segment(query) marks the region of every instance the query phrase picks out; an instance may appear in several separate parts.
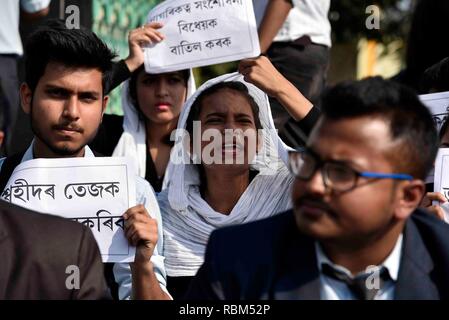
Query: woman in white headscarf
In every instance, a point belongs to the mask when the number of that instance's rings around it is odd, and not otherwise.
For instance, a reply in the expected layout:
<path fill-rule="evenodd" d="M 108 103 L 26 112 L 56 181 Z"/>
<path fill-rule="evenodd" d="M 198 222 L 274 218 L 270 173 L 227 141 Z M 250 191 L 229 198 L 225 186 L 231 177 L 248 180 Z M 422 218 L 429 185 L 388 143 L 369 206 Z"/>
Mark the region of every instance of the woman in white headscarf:
<path fill-rule="evenodd" d="M 175 299 L 183 296 L 192 278 L 202 264 L 205 248 L 210 234 L 214 229 L 229 225 L 244 223 L 268 217 L 291 208 L 290 190 L 293 179 L 287 168 L 288 148 L 279 138 L 275 129 L 266 92 L 277 99 L 286 108 L 293 118 L 299 121 L 308 114 L 312 106 L 291 83 L 286 80 L 271 64 L 266 57 L 243 60 L 239 66 L 239 73 L 229 74 L 208 81 L 187 101 L 180 116 L 177 133 L 180 139 L 184 129 L 188 131 L 181 141 L 176 143 L 171 157 L 166 178 L 167 189 L 163 190 L 158 197 L 164 228 L 164 251 L 167 275 L 167 288 Z M 227 128 L 248 133 L 245 137 L 238 134 L 230 139 L 226 132 Z M 218 131 L 219 136 L 215 135 L 211 144 L 209 138 Z M 235 163 L 239 155 L 243 161 Z M 216 157 L 220 158 L 225 164 L 220 164 Z M 186 138 L 193 137 L 193 142 Z"/>
<path fill-rule="evenodd" d="M 147 74 L 142 65 L 123 86 L 122 105 L 124 113 L 123 132 L 111 156 L 127 156 L 133 159 L 139 175 L 149 181 L 156 193 L 162 190 L 162 184 L 173 144 L 170 140 L 171 132 L 176 129 L 178 118 L 184 103 L 195 92 L 195 85 L 192 70 L 184 70 L 159 74 Z"/>

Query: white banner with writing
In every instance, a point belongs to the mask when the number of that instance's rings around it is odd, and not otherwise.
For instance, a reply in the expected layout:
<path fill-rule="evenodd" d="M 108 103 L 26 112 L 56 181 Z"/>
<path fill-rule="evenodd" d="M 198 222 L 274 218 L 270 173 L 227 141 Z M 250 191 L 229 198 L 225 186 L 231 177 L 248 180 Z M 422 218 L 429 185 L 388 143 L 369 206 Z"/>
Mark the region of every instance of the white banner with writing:
<path fill-rule="evenodd" d="M 435 123 L 437 130 L 439 131 L 442 125 L 447 118 L 449 113 L 449 92 L 442 92 L 440 93 L 436 93 L 423 95 L 419 96 L 424 105 L 425 104 L 432 114 L 433 119 Z"/>
<path fill-rule="evenodd" d="M 449 148 L 440 148 L 436 159 L 435 166 L 434 192 L 439 192 L 443 194 L 449 200 Z M 444 205 L 441 205 L 445 213 L 445 217 L 444 218 L 446 222 L 449 222 L 449 206 L 448 208 L 449 203 L 445 203 Z M 434 200 L 433 205 L 440 205 L 438 202 Z"/>
<path fill-rule="evenodd" d="M 135 169 L 130 160 L 126 158 L 87 157 L 87 158 L 51 159 L 36 159 L 24 162 L 15 168 L 1 196 L 6 201 L 36 211 L 61 216 L 83 224 L 90 228 L 97 241 L 102 257 L 103 262 L 133 262 L 135 253 L 135 247 L 130 246 L 124 234 L 124 221 L 122 217 L 127 209 L 135 205 L 136 199 L 135 181 L 136 177 Z"/>
<path fill-rule="evenodd" d="M 160 73 L 221 63 L 259 56 L 260 50 L 256 22 L 252 2 L 247 0 L 166 0 L 151 10 L 147 18 L 148 22 L 157 21 L 165 25 L 159 30 L 166 38 L 160 43 L 145 48 L 145 68 L 148 73 Z"/>
<path fill-rule="evenodd" d="M 440 93 L 437 93 L 421 95 L 419 97 L 423 104 L 428 108 L 432 115 L 434 122 L 435 126 L 439 132 L 444 122 L 447 118 L 449 113 L 449 92 L 444 92 Z M 428 175 L 426 179 L 426 183 L 434 183 L 434 169 Z"/>

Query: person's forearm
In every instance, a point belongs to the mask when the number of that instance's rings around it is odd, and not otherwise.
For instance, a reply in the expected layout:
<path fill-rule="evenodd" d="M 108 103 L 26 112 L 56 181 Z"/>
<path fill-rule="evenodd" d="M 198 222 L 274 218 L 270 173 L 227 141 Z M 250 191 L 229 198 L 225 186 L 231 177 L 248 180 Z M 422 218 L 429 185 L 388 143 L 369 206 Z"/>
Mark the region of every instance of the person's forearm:
<path fill-rule="evenodd" d="M 110 71 L 110 75 L 105 83 L 105 93 L 108 94 L 126 80 L 131 77 L 131 72 L 132 72 L 127 65 L 125 60 L 121 60 L 115 63 Z"/>
<path fill-rule="evenodd" d="M 299 121 L 303 119 L 309 113 L 313 106 L 313 105 L 308 99 L 304 97 L 301 93 L 293 84 L 287 81 L 281 86 L 279 86 L 280 90 L 275 94 L 275 98 L 287 111 L 290 115 L 295 121 Z"/>
<path fill-rule="evenodd" d="M 266 52 L 285 21 L 292 6 L 291 1 L 287 0 L 270 0 L 266 8 L 264 16 L 261 23 L 259 27 L 259 40 L 262 54 Z"/>
<path fill-rule="evenodd" d="M 127 66 L 130 73 L 132 73 L 139 68 L 142 64 L 143 63 L 137 62 L 136 61 L 136 60 L 130 57 L 129 57 L 124 60 L 124 61 L 126 65 Z"/>
<path fill-rule="evenodd" d="M 139 300 L 171 300 L 170 296 L 165 292 L 161 288 L 154 272 L 153 264 L 149 260 L 147 263 L 141 264 L 131 264 L 132 278 L 132 299 Z"/>

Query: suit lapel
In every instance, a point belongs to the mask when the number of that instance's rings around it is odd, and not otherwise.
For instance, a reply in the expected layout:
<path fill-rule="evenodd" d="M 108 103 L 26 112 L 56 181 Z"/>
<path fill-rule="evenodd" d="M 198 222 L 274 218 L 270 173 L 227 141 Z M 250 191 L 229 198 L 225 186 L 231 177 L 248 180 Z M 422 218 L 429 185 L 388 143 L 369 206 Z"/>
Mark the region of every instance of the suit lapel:
<path fill-rule="evenodd" d="M 431 273 L 433 269 L 434 265 L 429 253 L 426 248 L 418 230 L 412 219 L 408 219 L 404 232 L 404 244 L 402 252 L 401 262 L 395 290 L 395 300 L 438 299 L 440 298 L 437 288 L 431 278 Z"/>
<path fill-rule="evenodd" d="M 2 254 L 2 260 L 0 264 L 0 299 L 4 299 L 12 276 L 12 260 L 15 254 L 13 245 L 10 238 L 6 228 L 7 222 L 5 218 L 5 209 L 0 209 L 0 251 Z"/>
<path fill-rule="evenodd" d="M 315 248 L 313 239 L 302 235 L 298 232 L 292 213 L 292 218 L 289 224 L 288 230 L 283 242 L 280 246 L 275 246 L 278 248 L 286 248 L 278 253 L 279 263 L 275 272 L 276 276 L 273 280 L 272 295 L 273 299 L 282 300 L 320 300 L 320 281 L 319 272 L 317 266 Z"/>
<path fill-rule="evenodd" d="M 279 263 L 275 272 L 276 276 L 273 280 L 272 291 L 272 295 L 273 299 L 285 300 L 316 300 L 320 299 L 320 277 L 317 265 L 315 248 L 313 239 L 300 234 L 297 230 L 293 218 L 290 224 L 294 227 L 289 228 L 281 246 L 275 246 L 278 248 L 286 248 L 278 253 L 278 259 Z M 432 278 L 432 273 L 434 265 L 430 255 L 417 228 L 412 219 L 409 219 L 404 230 L 404 241 L 399 272 L 395 290 L 395 300 L 418 299 L 439 299 L 440 296 Z"/>

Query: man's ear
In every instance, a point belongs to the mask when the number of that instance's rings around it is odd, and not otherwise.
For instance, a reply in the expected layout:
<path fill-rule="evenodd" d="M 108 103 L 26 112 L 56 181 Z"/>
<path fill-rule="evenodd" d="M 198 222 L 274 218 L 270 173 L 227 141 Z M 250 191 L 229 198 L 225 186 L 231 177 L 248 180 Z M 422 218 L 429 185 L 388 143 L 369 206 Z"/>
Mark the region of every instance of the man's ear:
<path fill-rule="evenodd" d="M 107 105 L 109 101 L 109 95 L 108 97 L 107 95 L 103 97 L 102 106 L 102 115 L 101 122 L 102 122 L 105 111 L 106 111 Z"/>
<path fill-rule="evenodd" d="M 410 181 L 405 181 L 399 185 L 400 191 L 400 195 L 399 204 L 396 209 L 395 214 L 396 218 L 400 220 L 404 220 L 408 218 L 413 211 L 418 207 L 425 193 L 425 185 L 423 181 L 417 179 Z"/>
<path fill-rule="evenodd" d="M 30 114 L 31 110 L 31 105 L 32 101 L 33 93 L 29 87 L 28 84 L 24 83 L 22 83 L 20 87 L 20 96 L 21 106 L 23 110 L 26 114 Z"/>

